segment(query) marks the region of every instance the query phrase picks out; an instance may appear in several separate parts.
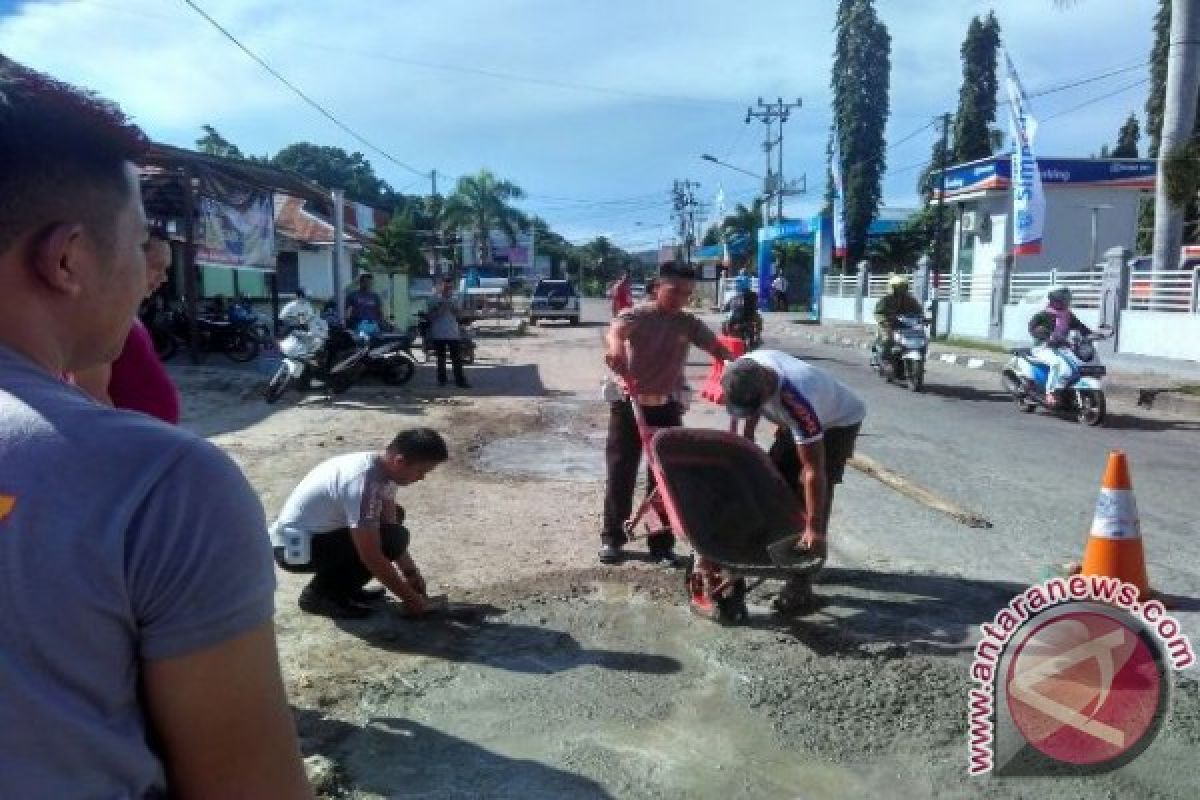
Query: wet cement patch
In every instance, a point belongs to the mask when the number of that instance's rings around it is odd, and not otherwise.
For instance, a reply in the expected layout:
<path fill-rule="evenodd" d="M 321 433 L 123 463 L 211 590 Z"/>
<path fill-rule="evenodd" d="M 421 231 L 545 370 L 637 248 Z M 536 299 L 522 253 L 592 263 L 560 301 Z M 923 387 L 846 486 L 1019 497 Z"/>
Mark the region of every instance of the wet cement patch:
<path fill-rule="evenodd" d="M 479 450 L 476 465 L 483 471 L 544 480 L 579 481 L 598 481 L 605 477 L 604 451 L 593 442 L 560 434 L 529 434 L 490 441 Z"/>
<path fill-rule="evenodd" d="M 369 620 L 343 623 L 327 656 L 348 665 L 353 676 L 330 687 L 326 710 L 299 710 L 299 725 L 306 753 L 319 752 L 337 761 L 343 772 L 343 797 L 500 798 L 668 798 L 1019 797 L 1196 797 L 1196 779 L 1186 767 L 1197 743 L 1200 703 L 1194 682 L 1177 689 L 1171 720 L 1149 752 L 1118 773 L 1087 779 L 1005 780 L 968 778 L 965 771 L 967 664 L 963 656 L 914 654 L 903 647 L 850 638 L 830 649 L 836 630 L 821 633 L 758 612 L 748 627 L 724 628 L 690 615 L 679 601 L 677 575 L 627 575 L 640 584 L 589 577 L 530 592 L 496 595 L 497 604 L 468 619 L 412 622 L 380 614 Z M 840 597 L 830 591 L 828 617 L 838 619 Z"/>

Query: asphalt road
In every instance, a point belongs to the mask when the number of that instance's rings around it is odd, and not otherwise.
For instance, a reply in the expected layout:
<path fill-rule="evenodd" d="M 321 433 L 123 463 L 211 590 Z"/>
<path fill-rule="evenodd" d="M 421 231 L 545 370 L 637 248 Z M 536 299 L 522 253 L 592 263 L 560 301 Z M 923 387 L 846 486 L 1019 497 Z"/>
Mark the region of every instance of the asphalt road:
<path fill-rule="evenodd" d="M 1128 456 L 1140 516 L 1149 577 L 1154 589 L 1176 599 L 1175 611 L 1196 648 L 1200 648 L 1200 439 L 1200 422 L 1119 404 L 1111 404 L 1109 420 L 1105 427 L 1088 428 L 1066 417 L 1021 413 L 1000 389 L 998 375 L 930 362 L 925 393 L 887 384 L 868 368 L 866 351 L 803 342 L 790 338 L 767 338 L 764 348 L 780 349 L 822 367 L 861 395 L 869 408 L 857 450 L 930 491 L 987 518 L 992 528 L 972 528 L 899 494 L 863 473 L 850 470 L 837 498 L 830 536 L 833 564 L 891 574 L 922 573 L 961 578 L 964 599 L 976 589 L 993 599 L 999 586 L 1029 584 L 1048 578 L 1061 563 L 1081 560 L 1109 451 L 1121 448 Z M 687 423 L 724 428 L 726 418 L 716 407 L 698 400 Z M 706 357 L 696 352 L 689 368 L 694 386 L 700 386 Z M 603 310 L 590 304 L 587 316 L 599 320 Z"/>

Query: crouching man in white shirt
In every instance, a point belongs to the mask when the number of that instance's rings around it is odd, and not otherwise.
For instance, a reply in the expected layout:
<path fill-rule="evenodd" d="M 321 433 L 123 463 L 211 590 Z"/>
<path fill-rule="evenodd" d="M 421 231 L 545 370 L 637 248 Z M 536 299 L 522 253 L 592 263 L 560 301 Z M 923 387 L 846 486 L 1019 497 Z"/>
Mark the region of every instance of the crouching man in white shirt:
<path fill-rule="evenodd" d="M 396 505 L 397 488 L 416 483 L 449 458 L 446 443 L 437 432 L 425 427 L 401 431 L 383 451 L 352 453 L 329 458 L 311 470 L 290 495 L 270 530 L 276 563 L 286 572 L 313 573 L 313 579 L 299 596 L 298 605 L 304 612 L 337 618 L 361 618 L 371 613 L 371 604 L 388 590 L 403 603 L 407 614 L 417 615 L 428 610 L 429 600 L 424 579 L 408 552 L 409 532 L 403 525 L 403 509 Z M 363 588 L 373 576 L 386 589 L 369 592 Z"/>
<path fill-rule="evenodd" d="M 846 463 L 854 454 L 855 442 L 867 409 L 858 395 L 827 372 L 781 351 L 757 350 L 742 357 L 726 367 L 722 381 L 728 413 L 736 419 L 745 419 L 745 435 L 753 440 L 758 420 L 764 416 L 777 426 L 776 437 L 769 454 L 776 467 L 804 503 L 808 523 L 796 547 L 821 558 L 827 554 L 827 528 L 832 508 L 835 485 L 842 482 Z M 798 613 L 812 607 L 811 572 L 791 580 L 774 603 L 781 613 Z"/>

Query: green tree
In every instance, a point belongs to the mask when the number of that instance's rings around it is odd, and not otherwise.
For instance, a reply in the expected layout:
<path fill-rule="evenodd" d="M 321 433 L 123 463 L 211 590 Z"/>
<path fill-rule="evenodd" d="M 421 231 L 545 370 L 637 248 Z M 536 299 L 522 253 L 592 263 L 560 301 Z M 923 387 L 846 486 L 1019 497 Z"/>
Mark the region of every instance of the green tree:
<path fill-rule="evenodd" d="M 205 124 L 201 128 L 206 134 L 196 140 L 196 148 L 198 152 L 216 156 L 235 159 L 244 159 L 244 155 L 238 146 L 230 142 L 217 131 L 213 126 Z"/>
<path fill-rule="evenodd" d="M 1135 114 L 1131 113 L 1119 131 L 1115 148 L 1111 152 L 1110 157 L 1115 158 L 1139 158 L 1139 150 L 1140 129 L 1139 122 Z"/>
<path fill-rule="evenodd" d="M 952 163 L 961 163 L 988 157 L 993 153 L 992 125 L 996 117 L 997 73 L 997 53 L 1000 43 L 1000 27 L 992 11 L 985 18 L 973 17 L 961 49 L 963 75 L 957 112 L 953 125 Z"/>
<path fill-rule="evenodd" d="M 834 135 L 838 136 L 843 165 L 848 263 L 855 263 L 865 252 L 868 229 L 878 210 L 882 195 L 882 177 L 886 168 L 885 129 L 889 113 L 890 35 L 876 14 L 872 0 L 840 0 L 836 19 L 836 40 L 832 78 L 834 118 Z"/>
<path fill-rule="evenodd" d="M 428 274 L 426 255 L 411 216 L 406 214 L 395 214 L 386 226 L 375 231 L 374 242 L 367 247 L 367 264 L 374 269 L 387 272 L 401 272 L 422 275 Z"/>
<path fill-rule="evenodd" d="M 344 189 L 347 198 L 391 211 L 397 204 L 397 195 L 387 183 L 376 175 L 370 162 L 360 152 L 348 153 L 340 147 L 323 146 L 305 142 L 290 144 L 271 158 L 272 165 L 282 169 L 290 170 L 325 187 Z"/>
<path fill-rule="evenodd" d="M 1150 70 L 1151 84 L 1145 105 L 1146 117 L 1146 130 L 1149 142 L 1148 147 L 1148 157 L 1157 158 L 1159 153 L 1163 115 L 1166 93 L 1169 42 L 1170 38 L 1171 0 L 1159 0 L 1158 9 L 1155 14 L 1153 26 L 1154 36 L 1150 58 Z"/>
<path fill-rule="evenodd" d="M 492 262 L 490 231 L 501 231 L 514 245 L 517 232 L 529 229 L 530 221 L 525 214 L 513 206 L 512 202 L 523 198 L 526 194 L 520 187 L 508 180 L 498 180 L 494 174 L 485 168 L 476 174 L 460 177 L 453 193 L 446 199 L 443 211 L 443 222 L 447 229 L 466 230 L 473 234 L 477 252 L 478 264 L 488 264 Z"/>

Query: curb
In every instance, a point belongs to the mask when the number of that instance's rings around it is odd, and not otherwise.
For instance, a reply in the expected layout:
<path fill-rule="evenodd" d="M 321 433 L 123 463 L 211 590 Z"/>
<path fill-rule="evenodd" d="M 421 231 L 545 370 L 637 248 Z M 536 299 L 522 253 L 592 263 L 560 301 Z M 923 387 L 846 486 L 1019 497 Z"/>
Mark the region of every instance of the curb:
<path fill-rule="evenodd" d="M 1107 395 L 1133 405 L 1185 416 L 1200 417 L 1200 397 L 1167 390 L 1111 382 L 1106 388 Z M 783 327 L 769 326 L 768 332 L 786 338 L 799 338 L 815 343 L 855 349 L 869 350 L 873 337 L 866 338 L 805 331 L 794 326 Z M 954 352 L 939 352 L 935 343 L 930 351 L 929 359 L 967 369 L 980 370 L 1000 374 L 1008 361 Z"/>

